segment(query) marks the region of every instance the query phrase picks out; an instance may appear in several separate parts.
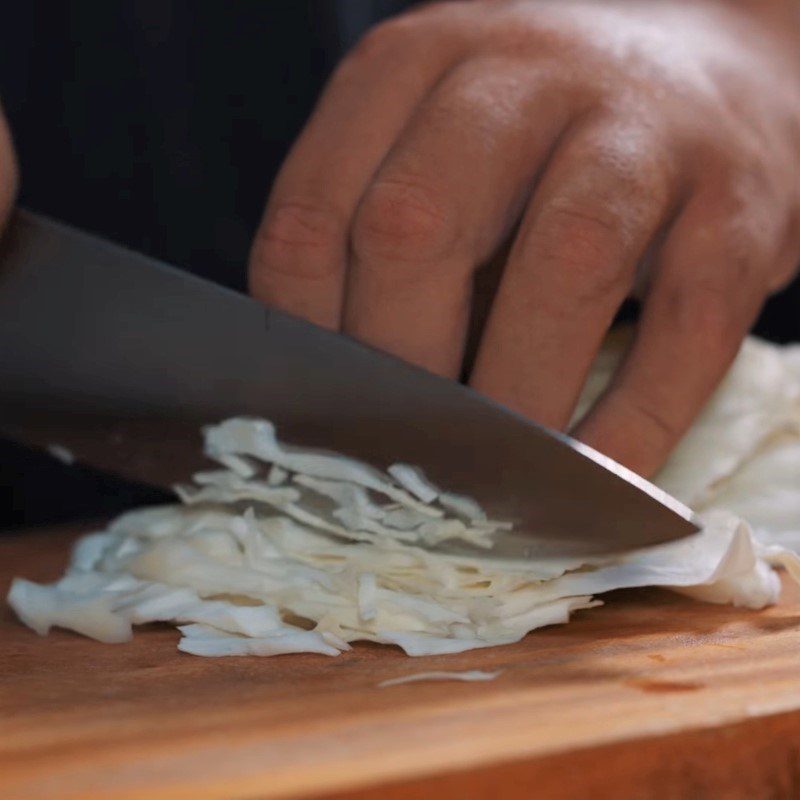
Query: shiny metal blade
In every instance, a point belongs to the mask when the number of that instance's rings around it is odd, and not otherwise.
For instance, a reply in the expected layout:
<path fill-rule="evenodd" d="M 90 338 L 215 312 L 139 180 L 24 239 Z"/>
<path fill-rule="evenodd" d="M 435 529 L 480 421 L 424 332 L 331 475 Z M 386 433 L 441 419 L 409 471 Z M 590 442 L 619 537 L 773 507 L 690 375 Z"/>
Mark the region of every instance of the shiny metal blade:
<path fill-rule="evenodd" d="M 543 429 L 464 387 L 432 375 L 351 340 L 263 306 L 246 297 L 101 240 L 27 212 L 18 212 L 0 248 L 0 431 L 37 446 L 62 445 L 86 462 L 144 482 L 169 486 L 203 465 L 198 427 L 234 415 L 257 415 L 273 420 L 283 441 L 343 452 L 383 468 L 397 460 L 420 465 L 435 484 L 476 498 L 493 518 L 513 520 L 524 536 L 504 537 L 499 550 L 504 554 L 533 556 L 606 553 L 668 541 L 697 531 L 690 510 L 646 481 L 565 435 Z"/>

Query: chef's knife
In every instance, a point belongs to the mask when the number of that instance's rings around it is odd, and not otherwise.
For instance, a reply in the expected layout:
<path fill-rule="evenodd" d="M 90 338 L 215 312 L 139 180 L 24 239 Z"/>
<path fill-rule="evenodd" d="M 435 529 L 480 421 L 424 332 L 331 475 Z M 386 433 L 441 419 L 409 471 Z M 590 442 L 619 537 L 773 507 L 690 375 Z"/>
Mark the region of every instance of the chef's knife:
<path fill-rule="evenodd" d="M 282 440 L 343 452 L 383 468 L 398 460 L 421 466 L 435 484 L 475 498 L 493 518 L 513 520 L 522 535 L 503 535 L 497 550 L 503 554 L 533 557 L 600 554 L 669 541 L 697 531 L 691 511 L 642 478 L 569 437 L 538 426 L 461 385 L 430 374 L 338 334 L 334 334 L 147 257 L 25 211 L 17 211 L 0 245 L 0 431 L 27 444 L 66 448 L 80 460 L 130 478 L 164 486 L 187 479 L 193 470 L 204 467 L 198 428 L 233 415 L 263 416 L 275 422 Z"/>

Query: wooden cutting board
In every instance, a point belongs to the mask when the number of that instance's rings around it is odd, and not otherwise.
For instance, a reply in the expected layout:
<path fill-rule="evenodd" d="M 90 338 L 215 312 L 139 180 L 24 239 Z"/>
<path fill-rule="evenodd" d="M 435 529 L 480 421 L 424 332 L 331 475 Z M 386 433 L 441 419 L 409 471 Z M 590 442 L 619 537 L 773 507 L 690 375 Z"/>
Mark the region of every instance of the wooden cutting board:
<path fill-rule="evenodd" d="M 781 604 L 760 613 L 701 604 L 658 590 L 616 592 L 605 607 L 579 613 L 572 624 L 536 632 L 517 645 L 451 656 L 410 659 L 393 649 L 365 645 L 337 658 L 307 655 L 266 658 L 202 659 L 177 652 L 177 632 L 165 626 L 149 626 L 128 645 L 102 645 L 59 630 L 42 639 L 16 622 L 8 608 L 0 612 L 0 799 L 55 798 L 187 798 L 434 798 L 795 798 L 800 796 L 800 592 L 787 584 Z M 49 581 L 60 575 L 73 532 L 53 531 L 0 538 L 0 591 L 5 595 L 11 575 Z M 379 681 L 415 672 L 442 670 L 504 670 L 495 681 L 484 683 L 432 682 L 377 688 Z"/>

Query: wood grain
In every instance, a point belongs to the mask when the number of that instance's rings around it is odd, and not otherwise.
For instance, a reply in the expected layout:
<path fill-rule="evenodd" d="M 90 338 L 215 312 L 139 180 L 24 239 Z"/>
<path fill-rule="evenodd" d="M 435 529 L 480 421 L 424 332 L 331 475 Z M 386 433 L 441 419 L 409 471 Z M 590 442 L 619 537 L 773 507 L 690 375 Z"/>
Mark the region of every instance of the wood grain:
<path fill-rule="evenodd" d="M 52 798 L 255 798 L 316 797 L 398 800 L 402 798 L 800 798 L 800 592 L 788 585 L 780 605 L 759 613 L 700 604 L 655 589 L 614 593 L 603 608 L 579 613 L 573 623 L 536 632 L 517 645 L 459 655 L 409 659 L 394 649 L 365 645 L 337 658 L 307 655 L 271 658 L 201 659 L 176 652 L 177 632 L 165 626 L 148 626 L 128 645 L 102 645 L 59 630 L 42 639 L 20 625 L 5 607 L 0 614 L 0 797 L 4 800 Z M 12 574 L 47 581 L 60 575 L 73 532 L 53 531 L 0 538 L 0 592 L 5 593 Z M 379 689 L 378 682 L 409 673 L 444 669 L 503 669 L 499 679 L 486 683 L 417 683 Z"/>

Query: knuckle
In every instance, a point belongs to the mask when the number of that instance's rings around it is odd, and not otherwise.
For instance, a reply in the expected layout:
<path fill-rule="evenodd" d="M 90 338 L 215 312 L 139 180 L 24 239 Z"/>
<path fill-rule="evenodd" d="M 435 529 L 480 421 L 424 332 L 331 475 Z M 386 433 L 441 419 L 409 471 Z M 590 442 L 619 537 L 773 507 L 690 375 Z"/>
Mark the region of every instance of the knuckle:
<path fill-rule="evenodd" d="M 416 179 L 384 178 L 375 183 L 367 193 L 356 216 L 353 233 L 353 250 L 367 261 L 374 258 L 395 262 L 427 262 L 435 259 L 452 247 L 456 239 L 453 213 L 447 200 L 438 192 Z"/>
<path fill-rule="evenodd" d="M 670 181 L 666 174 L 668 170 L 655 156 L 644 161 L 618 152 L 603 154 L 597 162 L 604 167 L 609 177 L 609 184 L 613 198 L 622 197 L 634 210 L 639 203 L 649 208 L 655 205 L 662 205 L 665 201 Z"/>
<path fill-rule="evenodd" d="M 615 183 L 621 183 L 636 186 L 641 185 L 640 155 L 632 151 L 631 146 L 626 146 L 616 138 L 612 141 L 606 139 L 594 142 L 587 150 L 587 158 L 591 160 L 594 169 L 599 170 Z"/>
<path fill-rule="evenodd" d="M 700 281 L 691 286 L 682 299 L 676 305 L 676 309 L 688 325 L 693 325 L 700 333 L 707 346 L 712 350 L 719 346 L 724 346 L 737 337 L 738 328 L 735 324 L 730 293 L 724 288 L 713 282 Z"/>
<path fill-rule="evenodd" d="M 657 398 L 643 396 L 641 392 L 629 391 L 621 394 L 617 399 L 622 411 L 636 430 L 640 431 L 649 447 L 654 450 L 663 451 L 676 441 L 683 433 L 685 426 L 682 421 L 674 419 L 664 410 L 666 405 Z"/>
<path fill-rule="evenodd" d="M 726 273 L 730 284 L 755 290 L 761 288 L 766 281 L 767 271 L 764 267 L 774 260 L 772 256 L 777 238 L 774 220 L 760 219 L 762 213 L 756 210 L 754 214 L 744 211 L 719 223 L 717 232 L 719 253 L 725 264 Z"/>
<path fill-rule="evenodd" d="M 696 341 L 702 341 L 706 356 L 713 359 L 726 357 L 729 352 L 734 352 L 742 333 L 743 326 L 739 322 L 734 299 L 730 287 L 720 279 L 695 278 L 686 280 L 679 286 L 667 286 L 662 289 L 667 313 L 677 331 L 691 331 Z"/>
<path fill-rule="evenodd" d="M 604 130 L 588 147 L 583 159 L 592 166 L 587 172 L 600 178 L 596 181 L 600 197 L 611 202 L 622 200 L 633 209 L 640 205 L 649 210 L 665 203 L 675 176 L 673 158 L 651 132 L 633 124 Z"/>
<path fill-rule="evenodd" d="M 598 204 L 562 199 L 551 203 L 547 212 L 550 223 L 555 225 L 558 231 L 583 233 L 589 236 L 598 236 L 603 240 L 617 237 L 620 224 L 619 214 L 614 210 Z"/>
<path fill-rule="evenodd" d="M 734 151 L 723 154 L 720 169 L 722 186 L 729 194 L 743 199 L 754 194 L 767 196 L 772 190 L 772 172 L 769 158 L 765 156 L 762 148 L 751 145 L 743 145 Z"/>
<path fill-rule="evenodd" d="M 762 241 L 762 235 L 756 232 L 739 228 L 732 232 L 727 249 L 727 257 L 733 280 L 748 286 L 753 286 L 759 284 L 762 273 L 762 259 L 759 254 L 766 251 L 766 243 Z"/>
<path fill-rule="evenodd" d="M 725 221 L 726 233 L 738 238 L 746 237 L 755 245 L 764 238 L 765 231 L 772 231 L 770 209 L 777 204 L 783 205 L 782 200 L 786 195 L 782 188 L 784 180 L 759 158 L 748 159 L 741 157 L 734 160 L 727 160 L 711 172 L 707 186 L 718 210 Z"/>
<path fill-rule="evenodd" d="M 598 206 L 568 202 L 558 202 L 550 205 L 543 214 L 532 235 L 533 241 L 524 243 L 535 255 L 534 261 L 545 263 L 562 272 L 575 298 L 591 300 L 597 297 L 620 292 L 630 286 L 635 265 L 626 262 L 619 215 L 612 210 Z"/>
<path fill-rule="evenodd" d="M 563 93 L 549 74 L 539 64 L 521 63 L 498 53 L 485 53 L 464 59 L 452 67 L 442 84 L 434 108 L 443 126 L 459 125 L 474 133 L 475 137 L 491 146 L 498 141 L 498 137 L 514 133 L 521 138 L 530 135 L 531 125 L 538 124 L 535 120 L 540 103 L 545 100 L 553 104 L 562 102 Z"/>
<path fill-rule="evenodd" d="M 324 277 L 337 268 L 344 245 L 343 226 L 338 216 L 332 209 L 318 203 L 300 200 L 294 200 L 281 203 L 269 211 L 255 238 L 251 260 L 254 268 L 275 272 L 288 272 L 301 277 Z"/>

